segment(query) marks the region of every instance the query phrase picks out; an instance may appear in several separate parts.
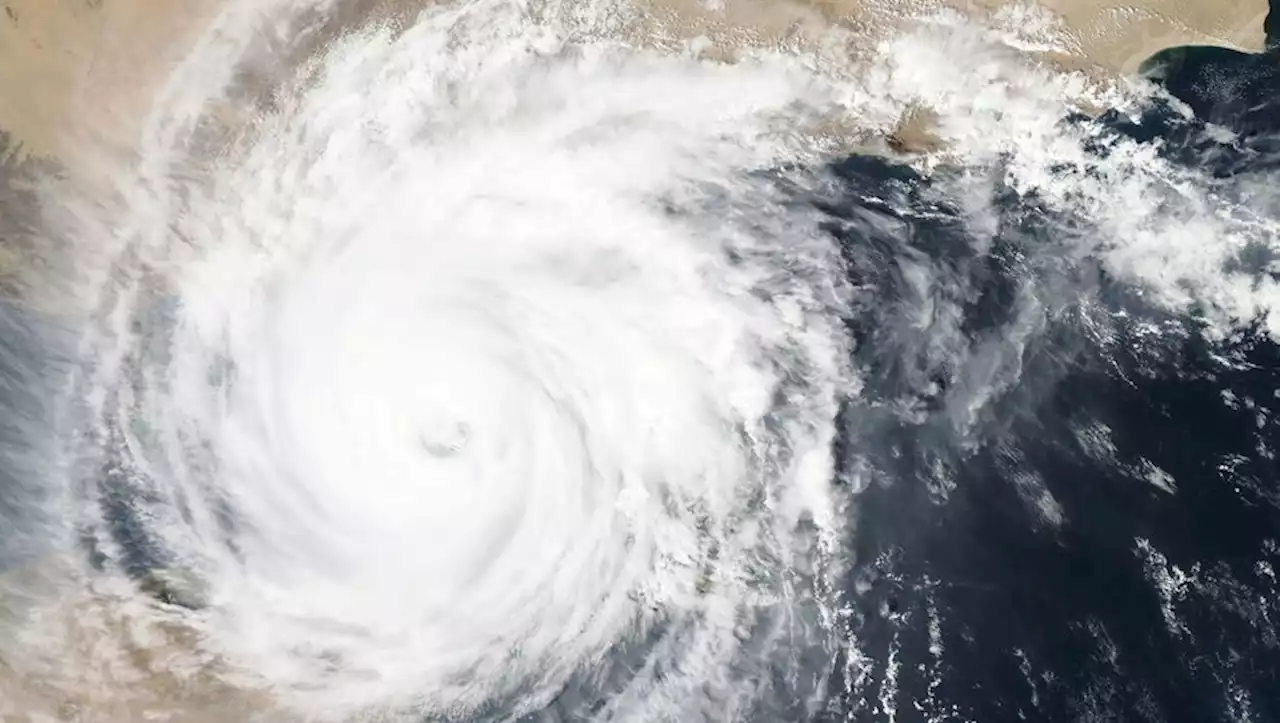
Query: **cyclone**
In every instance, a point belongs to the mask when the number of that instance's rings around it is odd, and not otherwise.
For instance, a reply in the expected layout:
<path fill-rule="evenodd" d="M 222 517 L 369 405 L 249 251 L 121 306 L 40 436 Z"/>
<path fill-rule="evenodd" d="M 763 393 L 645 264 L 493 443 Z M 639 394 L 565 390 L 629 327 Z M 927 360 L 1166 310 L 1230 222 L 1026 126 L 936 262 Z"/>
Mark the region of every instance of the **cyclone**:
<path fill-rule="evenodd" d="M 851 381 L 838 310 L 845 292 L 840 260 L 814 213 L 782 204 L 779 177 L 759 172 L 797 155 L 797 122 L 835 107 L 838 97 L 793 60 L 767 56 L 730 66 L 659 54 L 538 18 L 515 4 L 485 1 L 428 10 L 405 26 L 375 25 L 337 39 L 273 90 L 269 109 L 211 153 L 208 109 L 235 92 L 233 77 L 220 86 L 206 74 L 251 58 L 253 48 L 214 43 L 185 70 L 203 82 L 174 86 L 155 112 L 148 154 L 136 175 L 114 179 L 122 201 L 108 224 L 80 221 L 79 236 L 100 242 L 92 328 L 80 345 L 97 362 L 77 377 L 72 462 L 76 530 L 99 569 L 161 592 L 161 610 L 140 612 L 195 631 L 188 655 L 215 661 L 242 685 L 269 690 L 282 710 L 307 719 L 511 719 L 548 710 L 598 720 L 743 719 L 783 680 L 799 710 L 816 700 L 835 645 L 833 576 L 841 566 L 842 516 L 831 473 L 836 410 Z M 223 22 L 291 22 L 254 11 L 229 12 Z"/>
<path fill-rule="evenodd" d="M 1276 718 L 1280 402 L 1280 226 L 1275 185 L 1279 50 L 1182 47 L 1156 53 L 1133 75 L 1083 65 L 1094 42 L 1036 3 L 948 10 L 949 3 L 688 3 L 665 0 L 218 0 L 145 89 L 136 137 L 117 145 L 108 126 L 55 144 L 66 164 L 0 163 L 0 720 L 191 723 L 752 721 L 1269 720 Z M 32 22 L 26 5 L 5 16 L 14 28 Z"/>

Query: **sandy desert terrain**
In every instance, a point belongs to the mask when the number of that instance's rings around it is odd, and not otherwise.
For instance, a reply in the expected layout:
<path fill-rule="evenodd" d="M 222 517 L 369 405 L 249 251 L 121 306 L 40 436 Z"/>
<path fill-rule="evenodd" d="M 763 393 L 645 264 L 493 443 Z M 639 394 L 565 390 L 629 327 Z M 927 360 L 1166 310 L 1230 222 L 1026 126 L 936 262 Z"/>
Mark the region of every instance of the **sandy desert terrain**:
<path fill-rule="evenodd" d="M 137 121 L 154 89 L 225 0 L 6 0 L 0 19 L 0 127 L 29 154 L 60 157 L 68 139 L 98 134 L 117 142 L 137 132 Z M 1230 3 L 1213 0 L 1040 0 L 1042 5 L 1061 15 L 1076 37 L 1081 57 L 1111 70 L 1130 71 L 1152 51 L 1172 44 L 1215 43 L 1246 49 L 1260 48 L 1265 0 L 1242 0 Z M 878 26 L 936 2 L 905 3 L 879 0 L 735 0 L 715 6 L 698 0 L 646 0 L 656 16 L 674 15 L 692 25 L 742 28 L 758 36 L 780 35 L 796 24 L 835 23 L 874 32 Z M 949 0 L 950 5 L 981 12 L 1005 4 L 1009 0 Z"/>

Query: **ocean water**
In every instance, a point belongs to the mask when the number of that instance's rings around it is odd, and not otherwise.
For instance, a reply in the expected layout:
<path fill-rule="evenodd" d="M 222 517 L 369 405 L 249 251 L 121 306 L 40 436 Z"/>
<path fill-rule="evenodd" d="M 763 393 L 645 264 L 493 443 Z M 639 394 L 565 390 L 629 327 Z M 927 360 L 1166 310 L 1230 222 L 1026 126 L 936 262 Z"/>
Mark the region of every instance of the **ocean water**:
<path fill-rule="evenodd" d="M 834 720 L 888 718 L 900 700 L 919 704 L 896 715 L 903 720 L 1272 720 L 1276 718 L 1276 532 L 1274 422 L 1277 346 L 1257 328 L 1242 328 L 1223 340 L 1207 340 L 1199 323 L 1150 307 L 1104 273 L 1073 269 L 1071 287 L 1080 292 L 1018 356 L 1018 381 L 965 420 L 978 430 L 957 434 L 954 404 L 967 402 L 966 375 L 987 375 L 996 362 L 981 342 L 1017 335 L 1019 286 L 1027 283 L 1027 245 L 1052 244 L 1037 204 L 1010 193 L 998 211 L 1008 223 L 989 256 L 958 260 L 972 293 L 964 302 L 962 346 L 978 351 L 958 364 L 953 355 L 928 372 L 928 395 L 922 395 L 897 355 L 885 356 L 882 312 L 871 312 L 872 339 L 860 356 L 877 382 L 861 403 L 913 411 L 863 428 L 850 444 L 860 485 L 856 550 L 861 563 L 847 582 L 856 604 L 848 625 L 862 645 L 847 662 Z M 889 206 L 911 233 L 882 241 L 899 257 L 913 248 L 957 245 L 957 218 L 911 205 Z M 902 281 L 892 264 L 870 263 L 875 306 L 900 298 Z M 880 162 L 849 161 L 852 185 L 879 188 L 894 174 Z M 865 217 L 839 233 L 844 243 L 865 244 Z M 867 205 L 845 207 L 841 216 L 865 214 Z M 932 263 L 957 264 L 957 260 L 930 255 Z"/>
<path fill-rule="evenodd" d="M 847 661 L 842 703 L 855 710 L 854 719 L 961 720 L 1277 720 L 1276 559 L 1280 520 L 1275 483 L 1276 344 L 1260 323 L 1244 323 L 1218 334 L 1197 314 L 1171 314 L 1101 266 L 1063 263 L 1061 237 L 1099 233 L 1087 215 L 1047 207 L 1036 195 L 999 187 L 982 254 L 956 197 L 943 191 L 964 167 L 928 179 L 875 160 L 849 159 L 835 166 L 845 197 L 832 208 L 835 232 L 870 285 L 869 312 L 854 325 L 865 336 L 858 356 L 873 383 L 860 403 L 914 411 L 854 437 L 855 478 L 867 480 L 859 497 L 857 557 L 864 561 L 849 583 L 857 601 L 852 636 L 867 643 Z M 1111 112 L 1084 122 L 1090 150 L 1106 154 L 1118 138 L 1148 144 L 1177 166 L 1214 179 L 1204 181 L 1224 202 L 1274 171 L 1276 56 L 1203 47 L 1163 51 L 1145 66 L 1195 117 L 1159 99 L 1132 116 Z M 954 280 L 961 353 L 903 368 L 902 347 L 933 343 L 902 332 L 921 304 L 896 259 L 919 258 Z M 1017 380 L 976 409 L 964 408 L 960 435 L 954 408 L 972 398 L 971 380 L 1013 362 Z M 1012 362 L 998 348 L 1024 334 L 1028 293 L 1043 300 L 1045 284 L 1057 308 L 1032 310 L 1036 333 Z M 1259 244 L 1224 266 L 1259 283 L 1273 274 L 1270 255 Z"/>
<path fill-rule="evenodd" d="M 112 172 L 109 193 L 49 181 L 41 190 L 42 264 L 29 272 L 30 295 L 61 300 L 59 313 L 0 307 L 5 522 L 0 694 L 0 714 L 73 720 L 770 721 L 1267 721 L 1279 718 L 1280 500 L 1275 457 L 1278 286 L 1272 57 L 1196 49 L 1166 52 L 1145 67 L 1150 79 L 1112 87 L 1035 63 L 1024 50 L 1053 45 L 1022 10 L 984 25 L 955 13 L 926 16 L 847 66 L 841 43 L 743 49 L 734 63 L 660 36 L 634 36 L 637 8 L 625 2 L 508 4 L 478 0 L 334 33 L 335 4 L 233 3 L 156 100 L 137 166 Z M 941 150 L 925 158 L 864 152 L 851 137 L 882 133 L 912 104 L 933 109 Z"/>

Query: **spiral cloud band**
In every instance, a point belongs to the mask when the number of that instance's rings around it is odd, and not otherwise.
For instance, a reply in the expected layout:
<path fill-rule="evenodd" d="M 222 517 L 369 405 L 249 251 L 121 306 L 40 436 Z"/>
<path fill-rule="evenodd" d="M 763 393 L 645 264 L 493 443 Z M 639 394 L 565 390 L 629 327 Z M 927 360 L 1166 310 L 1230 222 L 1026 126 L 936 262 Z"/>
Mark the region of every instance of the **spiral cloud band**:
<path fill-rule="evenodd" d="M 842 516 L 831 488 L 836 409 L 847 378 L 838 251 L 809 212 L 786 205 L 766 170 L 798 155 L 795 126 L 836 100 L 793 60 L 762 58 L 726 66 L 579 37 L 512 4 L 483 1 L 427 11 L 406 28 L 378 27 L 339 39 L 274 91 L 269 110 L 212 154 L 202 120 L 221 97 L 205 83 L 171 87 L 139 179 L 121 188 L 126 212 L 101 246 L 113 250 L 87 349 L 99 362 L 82 382 L 90 431 L 80 522 L 104 569 L 163 585 L 171 605 L 157 612 L 197 631 L 199 653 L 302 717 L 337 719 L 373 715 L 503 720 L 548 709 L 603 720 L 734 720 L 750 715 L 776 686 L 801 705 L 815 697 L 836 646 L 832 576 L 839 565 Z M 206 70 L 228 60 L 207 47 Z"/>
<path fill-rule="evenodd" d="M 38 171 L 21 271 L 0 281 L 21 298 L 0 301 L 0 719 L 244 723 L 440 721 L 749 722 L 911 717 L 985 719 L 1015 710 L 1050 721 L 1088 710 L 1133 716 L 1096 695 L 1129 679 L 1136 712 L 1147 715 L 1151 680 L 1171 692 L 1173 720 L 1189 700 L 1228 694 L 1241 711 L 1241 662 L 1266 647 L 1264 595 L 1274 587 L 1271 527 L 1247 555 L 1219 556 L 1219 523 L 1200 524 L 1209 558 L 1176 553 L 1209 498 L 1155 427 L 1181 440 L 1181 419 L 1243 419 L 1245 447 L 1215 439 L 1198 455 L 1226 497 L 1271 488 L 1243 479 L 1246 457 L 1271 470 L 1271 378 L 1246 381 L 1243 340 L 1280 334 L 1276 199 L 1267 174 L 1218 175 L 1183 160 L 1174 138 L 1192 137 L 1224 169 L 1256 151 L 1175 114 L 1158 87 L 1055 70 L 1040 51 L 1071 49 L 1044 12 L 1014 3 L 983 17 L 879 2 L 871 31 L 787 13 L 800 6 L 745 3 L 648 3 L 641 0 L 218 0 L 219 13 L 160 81 L 135 144 L 119 155 L 103 133 L 67 146 L 65 174 Z M 1108 411 L 1173 378 L 1232 413 L 1120 424 Z M 1076 596 L 1079 560 L 1130 566 L 1130 592 L 1118 608 L 1110 575 Z M 1121 660 L 1185 659 L 1187 677 L 1123 673 Z M 936 150 L 907 158 L 903 142 L 919 120 Z M 1198 588 L 1215 601 L 1203 628 L 1185 604 Z M 1133 494 L 1157 495 L 1145 516 L 1128 517 Z M 1220 390 L 1202 385 L 1201 369 L 1240 381 Z M 1156 628 L 1130 627 L 1144 598 Z M 1090 547 L 1096 520 L 1107 519 L 1107 544 Z M 1234 639 L 1217 636 L 1231 615 L 1243 620 Z M 5 234 L 29 221 L 5 216 Z M 1189 502 L 1185 518 L 1162 505 Z"/>

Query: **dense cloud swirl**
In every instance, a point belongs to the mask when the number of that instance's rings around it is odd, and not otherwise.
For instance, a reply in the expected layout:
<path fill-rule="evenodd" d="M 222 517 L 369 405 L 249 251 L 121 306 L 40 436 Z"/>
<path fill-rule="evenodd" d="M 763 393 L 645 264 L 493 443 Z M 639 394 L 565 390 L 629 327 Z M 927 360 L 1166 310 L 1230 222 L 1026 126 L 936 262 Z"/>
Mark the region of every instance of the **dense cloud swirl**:
<path fill-rule="evenodd" d="M 1186 696 L 1205 701 L 1205 720 L 1259 710 L 1274 649 L 1275 501 L 1269 387 L 1280 294 L 1270 136 L 1255 125 L 1227 128 L 1238 107 L 1184 94 L 1173 66 L 1126 83 L 1051 67 L 1032 53 L 1066 46 L 1047 15 L 1019 5 L 983 18 L 935 11 L 874 37 L 835 27 L 768 38 L 689 37 L 632 2 L 468 2 L 372 12 L 360 2 L 246 0 L 226 6 L 157 93 L 135 153 L 39 185 L 41 257 L 25 274 L 27 303 L 0 307 L 0 371 L 12 424 L 0 427 L 3 625 L 0 633 L 0 718 L 20 693 L 87 720 L 773 721 L 1138 719 L 1175 720 Z M 929 154 L 883 143 L 905 117 L 926 120 Z M 1201 417 L 1238 435 L 1196 434 Z"/>

